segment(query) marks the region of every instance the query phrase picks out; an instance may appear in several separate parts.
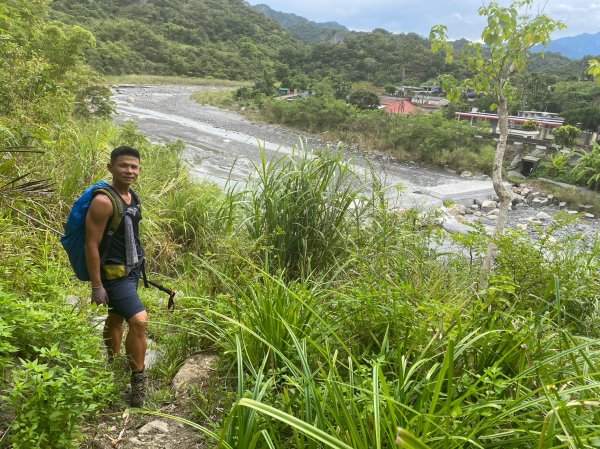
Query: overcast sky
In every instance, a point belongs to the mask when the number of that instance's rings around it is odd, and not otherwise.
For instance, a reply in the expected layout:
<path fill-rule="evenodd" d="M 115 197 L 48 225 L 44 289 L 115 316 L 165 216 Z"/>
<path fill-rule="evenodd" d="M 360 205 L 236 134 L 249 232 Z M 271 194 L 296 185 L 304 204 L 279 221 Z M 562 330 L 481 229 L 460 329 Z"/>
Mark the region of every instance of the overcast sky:
<path fill-rule="evenodd" d="M 483 2 L 474 0 L 340 0 L 250 0 L 251 4 L 265 3 L 275 10 L 295 14 L 317 22 L 335 21 L 353 30 L 369 31 L 375 28 L 382 28 L 395 33 L 415 32 L 423 36 L 428 36 L 431 27 L 436 24 L 445 24 L 448 28 L 448 36 L 455 39 L 463 37 L 474 40 L 479 39 L 485 21 L 476 12 Z M 588 4 L 588 0 L 550 0 L 536 5 L 546 5 L 544 11 L 553 18 L 563 20 L 567 25 L 567 29 L 552 36 L 555 38 L 586 33 L 594 34 L 600 32 L 600 0 L 594 0 Z M 506 5 L 511 2 L 500 0 L 499 3 Z"/>

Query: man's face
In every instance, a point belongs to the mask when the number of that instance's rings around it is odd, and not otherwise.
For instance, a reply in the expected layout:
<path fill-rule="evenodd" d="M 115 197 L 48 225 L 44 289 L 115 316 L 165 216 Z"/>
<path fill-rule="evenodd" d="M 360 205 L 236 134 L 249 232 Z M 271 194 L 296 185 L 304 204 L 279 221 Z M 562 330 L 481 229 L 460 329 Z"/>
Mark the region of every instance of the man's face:
<path fill-rule="evenodd" d="M 123 185 L 131 186 L 137 179 L 141 170 L 140 161 L 139 159 L 133 156 L 121 155 L 114 162 L 108 164 L 108 169 L 113 176 L 113 182 Z"/>

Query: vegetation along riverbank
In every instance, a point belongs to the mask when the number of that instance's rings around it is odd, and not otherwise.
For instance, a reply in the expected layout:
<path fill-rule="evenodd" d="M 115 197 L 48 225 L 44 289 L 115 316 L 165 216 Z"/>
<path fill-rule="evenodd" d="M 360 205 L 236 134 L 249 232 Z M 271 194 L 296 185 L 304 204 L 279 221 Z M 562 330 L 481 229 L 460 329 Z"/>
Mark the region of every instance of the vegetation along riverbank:
<path fill-rule="evenodd" d="M 98 74 L 83 63 L 95 40 L 84 28 L 47 20 L 48 2 L 14 1 L 0 4 L 0 63 L 0 168 L 0 446 L 17 448 L 132 447 L 169 447 L 159 441 L 139 443 L 124 437 L 127 426 L 136 428 L 138 438 L 153 433 L 166 438 L 185 425 L 187 447 L 254 448 L 453 448 L 594 447 L 598 445 L 600 338 L 598 318 L 600 244 L 581 245 L 578 235 L 560 233 L 561 219 L 533 242 L 520 230 L 508 230 L 496 239 L 499 251 L 493 269 L 481 283 L 481 257 L 492 238 L 482 229 L 453 237 L 453 250 L 447 250 L 447 236 L 434 224 L 436 211 L 390 210 L 374 176 L 356 172 L 334 147 L 310 157 L 282 155 L 254 163 L 247 186 L 230 190 L 194 180 L 182 158 L 182 143 L 153 144 L 131 124 L 118 128 L 110 119 L 110 92 Z M 122 144 L 140 149 L 144 175 L 137 187 L 144 202 L 142 229 L 151 276 L 177 290 L 175 312 L 168 312 L 162 293 L 148 288 L 141 291 L 153 319 L 148 330 L 158 357 L 149 372 L 151 386 L 146 409 L 127 411 L 123 367 L 105 361 L 100 334 L 91 325 L 105 310 L 87 305 L 87 285 L 76 281 L 56 237 L 76 196 L 103 176 L 109 151 Z M 484 154 L 482 148 L 470 147 L 478 131 L 437 115 L 404 119 L 367 112 L 316 96 L 303 103 L 268 103 L 265 114 L 321 133 L 321 121 L 311 121 L 307 105 L 330 107 L 320 118 L 347 135 L 360 131 L 403 152 L 434 162 L 446 152 L 449 161 L 461 154 Z M 210 355 L 212 362 L 209 378 L 181 389 L 174 377 L 189 355 Z M 90 54 L 98 65 L 111 47 L 105 43 Z M 140 429 L 142 414 L 150 414 L 161 422 Z"/>

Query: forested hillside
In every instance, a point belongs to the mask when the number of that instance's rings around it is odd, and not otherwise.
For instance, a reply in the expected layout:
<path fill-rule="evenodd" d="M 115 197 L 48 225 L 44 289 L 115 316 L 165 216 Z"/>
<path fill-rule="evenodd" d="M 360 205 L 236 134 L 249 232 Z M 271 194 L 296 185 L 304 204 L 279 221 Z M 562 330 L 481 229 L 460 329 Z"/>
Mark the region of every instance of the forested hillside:
<path fill-rule="evenodd" d="M 291 34 L 293 38 L 306 44 L 310 44 L 321 41 L 337 42 L 342 40 L 348 31 L 346 27 L 336 22 L 315 22 L 292 13 L 287 13 L 274 10 L 265 4 L 259 4 L 252 7 L 258 11 L 277 22 Z"/>
<path fill-rule="evenodd" d="M 80 24 L 92 32 L 97 40 L 97 47 L 88 53 L 88 61 L 101 72 L 109 74 L 136 73 L 187 75 L 234 79 L 253 79 L 271 66 L 280 50 L 292 46 L 291 37 L 277 24 L 251 8 L 240 0 L 174 0 L 167 2 L 159 0 L 139 1 L 90 0 L 83 2 L 79 0 L 58 0 L 52 3 L 53 17 L 70 24 Z"/>

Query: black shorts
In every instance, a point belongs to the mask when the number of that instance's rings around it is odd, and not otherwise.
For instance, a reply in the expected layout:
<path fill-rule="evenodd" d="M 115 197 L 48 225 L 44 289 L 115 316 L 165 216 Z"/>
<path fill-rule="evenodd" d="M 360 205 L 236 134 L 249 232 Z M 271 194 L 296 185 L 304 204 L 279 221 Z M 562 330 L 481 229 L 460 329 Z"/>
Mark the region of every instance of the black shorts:
<path fill-rule="evenodd" d="M 103 285 L 107 292 L 109 300 L 108 306 L 109 308 L 109 313 L 114 313 L 119 315 L 128 320 L 136 314 L 145 310 L 145 308 L 140 299 L 138 293 L 138 288 L 140 273 L 139 269 L 133 271 L 127 276 L 121 279 L 109 280 L 103 280 Z"/>

